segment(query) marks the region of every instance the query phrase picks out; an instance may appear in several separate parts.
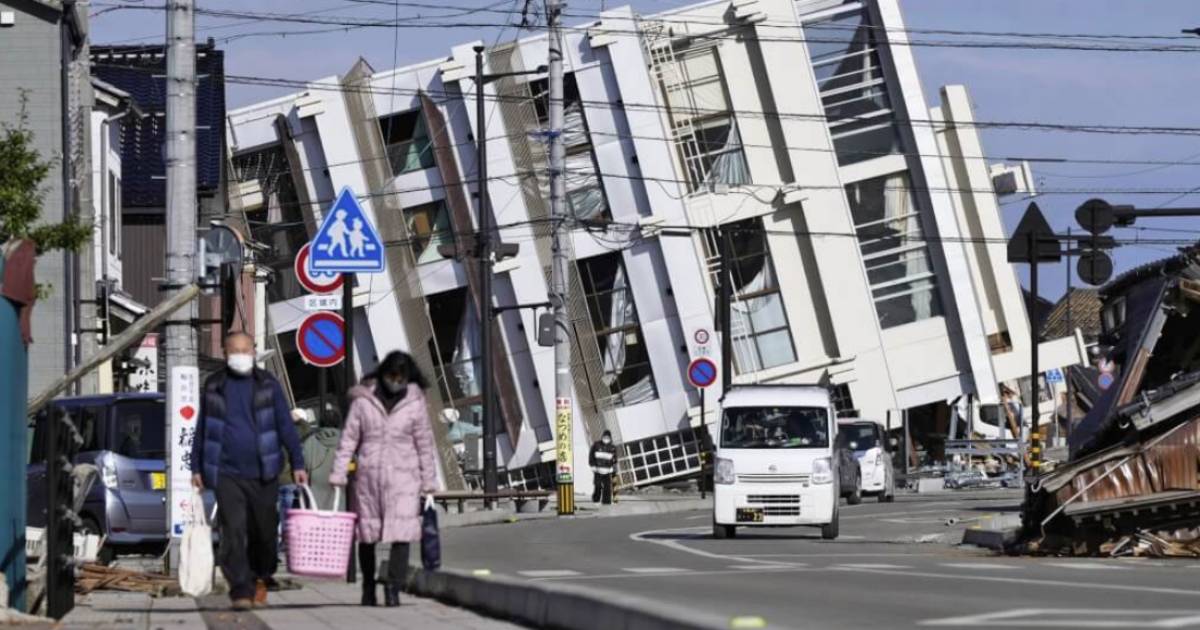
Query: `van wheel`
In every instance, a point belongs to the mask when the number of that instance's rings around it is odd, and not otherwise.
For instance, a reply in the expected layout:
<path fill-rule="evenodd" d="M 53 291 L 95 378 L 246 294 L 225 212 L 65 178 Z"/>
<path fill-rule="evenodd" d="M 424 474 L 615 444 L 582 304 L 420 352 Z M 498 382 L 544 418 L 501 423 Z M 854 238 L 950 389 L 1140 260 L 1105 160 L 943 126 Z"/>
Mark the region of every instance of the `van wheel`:
<path fill-rule="evenodd" d="M 732 539 L 736 537 L 736 526 L 732 525 L 722 525 L 714 522 L 713 527 L 713 538 L 719 540 Z"/>
<path fill-rule="evenodd" d="M 839 534 L 839 519 L 837 511 L 835 510 L 831 522 L 821 526 L 821 537 L 825 540 L 832 540 L 838 538 Z"/>
<path fill-rule="evenodd" d="M 111 564 L 115 559 L 116 555 L 115 551 L 111 546 L 102 545 L 97 555 L 96 563 L 106 566 Z M 103 533 L 96 520 L 91 517 L 83 517 L 83 526 L 80 533 L 88 535 L 93 535 L 103 537 Z"/>
<path fill-rule="evenodd" d="M 848 505 L 859 505 L 862 501 L 862 489 L 861 476 L 857 476 L 855 482 L 855 486 L 854 490 L 847 498 Z"/>

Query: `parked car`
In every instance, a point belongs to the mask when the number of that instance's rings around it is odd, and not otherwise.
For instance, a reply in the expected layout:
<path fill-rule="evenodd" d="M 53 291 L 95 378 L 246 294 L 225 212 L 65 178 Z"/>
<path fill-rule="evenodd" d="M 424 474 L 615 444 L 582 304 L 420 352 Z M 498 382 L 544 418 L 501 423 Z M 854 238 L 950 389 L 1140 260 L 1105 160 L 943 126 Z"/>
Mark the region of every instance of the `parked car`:
<path fill-rule="evenodd" d="M 165 401 L 163 394 L 113 394 L 55 400 L 35 417 L 27 477 L 29 526 L 45 527 L 48 507 L 47 502 L 46 445 L 47 421 L 51 413 L 66 413 L 84 440 L 74 462 L 96 465 L 100 478 L 85 500 L 80 515 L 85 533 L 106 536 L 106 542 L 99 558 L 101 562 L 111 561 L 117 552 L 161 547 L 167 540 L 166 479 L 165 463 L 166 453 Z"/>
<path fill-rule="evenodd" d="M 848 505 L 856 505 L 861 503 L 863 491 L 863 477 L 858 460 L 846 435 L 842 433 L 844 427 L 839 423 L 837 436 L 835 442 L 836 465 L 839 481 L 840 497 L 846 499 Z"/>
<path fill-rule="evenodd" d="M 861 476 L 862 492 L 876 497 L 879 502 L 890 502 L 894 500 L 895 492 L 895 477 L 891 452 L 892 447 L 881 424 L 871 420 L 840 421 L 839 436 L 844 438 L 846 449 L 856 459 Z"/>
<path fill-rule="evenodd" d="M 732 388 L 722 399 L 717 437 L 714 476 L 713 536 L 719 539 L 734 538 L 738 527 L 818 526 L 824 539 L 836 539 L 839 533 L 838 496 L 846 482 L 839 483 L 839 471 L 845 472 L 834 447 L 837 428 L 827 390 L 823 386 L 745 385 Z"/>

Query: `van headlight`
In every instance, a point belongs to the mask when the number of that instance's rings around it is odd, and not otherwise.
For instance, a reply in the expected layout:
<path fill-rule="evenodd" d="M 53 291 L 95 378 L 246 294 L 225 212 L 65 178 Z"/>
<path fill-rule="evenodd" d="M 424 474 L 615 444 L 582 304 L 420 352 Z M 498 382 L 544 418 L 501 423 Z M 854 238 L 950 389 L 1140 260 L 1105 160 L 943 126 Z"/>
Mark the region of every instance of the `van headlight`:
<path fill-rule="evenodd" d="M 831 458 L 820 458 L 813 462 L 811 478 L 813 484 L 824 484 L 831 483 L 833 479 L 833 470 Z"/>
<path fill-rule="evenodd" d="M 714 476 L 714 481 L 716 484 L 731 485 L 735 482 L 734 468 L 734 464 L 731 459 L 717 458 L 716 461 Z"/>
<path fill-rule="evenodd" d="M 111 456 L 104 456 L 100 462 L 100 475 L 103 485 L 109 489 L 117 489 L 119 484 L 116 465 Z"/>

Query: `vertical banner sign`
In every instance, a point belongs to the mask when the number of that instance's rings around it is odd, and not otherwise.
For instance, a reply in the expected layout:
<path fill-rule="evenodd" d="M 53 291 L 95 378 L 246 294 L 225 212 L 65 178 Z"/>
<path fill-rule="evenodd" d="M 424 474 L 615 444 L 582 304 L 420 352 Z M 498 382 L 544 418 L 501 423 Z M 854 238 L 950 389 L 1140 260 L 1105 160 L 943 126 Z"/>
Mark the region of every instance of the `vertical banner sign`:
<path fill-rule="evenodd" d="M 557 483 L 573 483 L 573 421 L 571 400 L 567 398 L 557 398 L 556 403 L 555 430 L 556 439 Z"/>
<path fill-rule="evenodd" d="M 172 537 L 182 536 L 184 522 L 191 495 L 191 479 L 190 454 L 199 419 L 199 370 L 195 367 L 180 367 L 173 371 L 170 386 L 175 407 L 170 410 L 169 423 L 171 446 L 168 472 L 170 485 L 168 494 L 170 530 Z"/>

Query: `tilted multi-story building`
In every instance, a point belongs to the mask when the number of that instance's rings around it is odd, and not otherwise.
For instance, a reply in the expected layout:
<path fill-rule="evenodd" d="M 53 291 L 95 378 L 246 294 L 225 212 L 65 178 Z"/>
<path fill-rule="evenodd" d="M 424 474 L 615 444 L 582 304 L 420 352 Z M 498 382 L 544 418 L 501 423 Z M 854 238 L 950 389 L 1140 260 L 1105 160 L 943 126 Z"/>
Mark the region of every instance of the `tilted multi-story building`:
<path fill-rule="evenodd" d="M 993 184 L 964 88 L 942 87 L 938 107 L 926 102 L 897 0 L 737 0 L 705 3 L 650 16 L 619 8 L 566 30 L 565 136 L 573 266 L 569 281 L 577 461 L 586 461 L 587 444 L 607 428 L 622 446 L 622 483 L 647 484 L 697 471 L 698 395 L 684 375 L 698 329 L 714 330 L 718 232 L 732 238 L 734 382 L 819 383 L 833 387 L 838 406 L 898 427 L 902 418 L 932 427 L 949 418 L 954 400 L 996 403 L 998 382 L 1020 377 L 1027 364 L 1031 336 L 1020 287 L 1005 257 L 1004 234 Z M 355 312 L 359 375 L 390 349 L 408 349 L 435 380 L 434 411 L 457 409 L 458 422 L 436 424 L 448 481 L 462 480 L 452 449 L 480 418 L 475 263 L 443 259 L 436 247 L 474 230 L 476 207 L 474 44 L 466 43 L 426 63 L 379 73 L 362 60 L 343 76 L 314 80 L 294 94 L 232 111 L 226 125 L 233 166 L 232 203 L 246 213 L 254 240 L 272 246 L 265 263 L 278 271 L 267 293 L 279 364 L 299 405 L 315 404 L 317 375 L 295 351 L 294 330 L 305 315 L 291 265 L 297 248 L 310 239 L 325 209 L 344 185 L 355 191 L 388 243 L 386 273 L 356 277 Z M 487 83 L 488 189 L 500 238 L 520 246 L 519 255 L 496 266 L 494 306 L 546 302 L 550 251 L 547 191 L 547 79 L 534 73 Z M 534 312 L 509 310 L 498 319 L 494 376 L 502 418 L 498 446 L 507 484 L 519 486 L 552 484 L 553 350 L 538 346 Z M 534 70 L 546 62 L 545 34 L 486 50 L 488 72 Z M 1071 339 L 1047 347 L 1047 366 L 1068 363 L 1078 354 Z M 335 390 L 345 389 L 339 373 L 330 375 Z"/>

